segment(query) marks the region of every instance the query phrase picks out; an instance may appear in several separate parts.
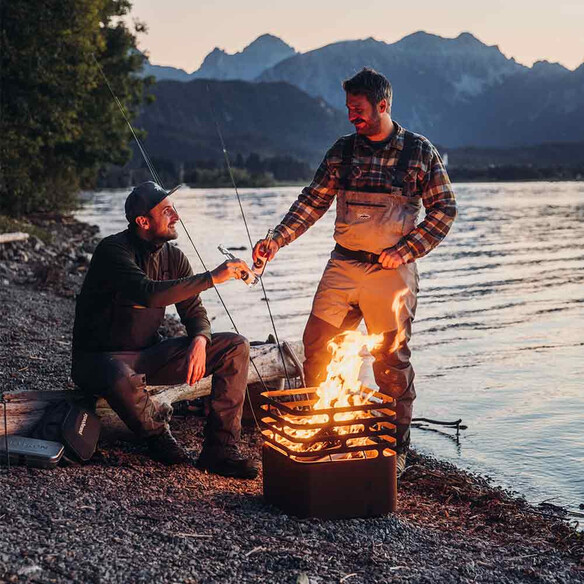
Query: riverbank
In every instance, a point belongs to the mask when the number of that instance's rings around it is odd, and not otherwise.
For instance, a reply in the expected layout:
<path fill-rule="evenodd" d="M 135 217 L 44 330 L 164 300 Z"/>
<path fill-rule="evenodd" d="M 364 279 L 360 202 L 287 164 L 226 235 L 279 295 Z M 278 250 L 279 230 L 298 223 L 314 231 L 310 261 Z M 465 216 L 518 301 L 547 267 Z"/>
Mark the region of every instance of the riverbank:
<path fill-rule="evenodd" d="M 392 516 L 376 519 L 331 522 L 294 519 L 263 503 L 260 478 L 247 483 L 203 474 L 190 467 L 167 468 L 150 460 L 140 445 L 118 442 L 102 442 L 98 453 L 89 465 L 48 471 L 16 467 L 8 474 L 0 470 L 0 580 L 11 582 L 154 582 L 399 582 L 584 582 L 584 538 L 564 521 L 560 511 L 550 506 L 532 507 L 523 500 L 490 485 L 487 480 L 419 454 L 412 454 L 399 488 L 398 512 Z M 65 217 L 34 218 L 34 222 L 53 237 L 0 246 L 0 366 L 4 390 L 69 388 L 70 346 L 75 294 L 79 287 L 95 242 L 95 229 Z M 173 419 L 173 431 L 186 446 L 196 452 L 201 444 L 202 422 L 194 417 Z M 256 432 L 246 428 L 241 445 L 246 454 L 260 457 L 261 440 Z"/>

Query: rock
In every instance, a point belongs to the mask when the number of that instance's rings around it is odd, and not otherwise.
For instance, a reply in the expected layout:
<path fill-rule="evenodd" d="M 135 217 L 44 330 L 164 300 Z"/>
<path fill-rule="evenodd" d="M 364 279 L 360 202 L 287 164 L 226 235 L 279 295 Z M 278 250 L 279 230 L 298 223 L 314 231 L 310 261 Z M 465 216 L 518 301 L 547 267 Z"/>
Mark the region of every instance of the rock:
<path fill-rule="evenodd" d="M 34 251 L 40 251 L 45 245 L 41 239 L 35 236 L 31 236 L 31 241 Z"/>
<path fill-rule="evenodd" d="M 90 263 L 91 259 L 91 255 L 87 253 L 77 253 L 75 259 L 77 263 L 85 265 Z"/>
<path fill-rule="evenodd" d="M 32 576 L 42 572 L 42 570 L 41 566 L 34 564 L 30 564 L 32 565 L 27 565 L 22 567 L 17 570 L 17 574 L 24 576 Z"/>

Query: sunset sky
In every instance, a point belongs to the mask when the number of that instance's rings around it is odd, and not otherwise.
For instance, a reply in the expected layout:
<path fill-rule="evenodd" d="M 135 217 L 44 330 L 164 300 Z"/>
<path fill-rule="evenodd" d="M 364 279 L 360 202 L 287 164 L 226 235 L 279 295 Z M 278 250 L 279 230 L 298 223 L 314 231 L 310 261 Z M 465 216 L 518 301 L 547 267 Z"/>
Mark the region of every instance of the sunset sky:
<path fill-rule="evenodd" d="M 556 0 L 550 3 L 539 0 L 493 0 L 477 3 L 466 0 L 417 0 L 413 2 L 399 2 L 387 0 L 303 0 L 266 2 L 259 0 L 167 0 L 163 2 L 152 0 L 133 0 L 132 16 L 148 24 L 149 33 L 140 37 L 140 48 L 149 52 L 152 64 L 178 66 L 190 72 L 198 68 L 206 54 L 217 46 L 231 53 L 239 51 L 261 34 L 270 33 L 280 37 L 298 51 L 304 52 L 338 41 L 371 37 L 391 44 L 406 35 L 420 30 L 451 38 L 462 32 L 470 32 L 485 44 L 498 46 L 507 57 L 513 57 L 522 64 L 529 65 L 538 60 L 556 61 L 571 69 L 578 67 L 584 60 L 584 2 L 580 0 Z"/>

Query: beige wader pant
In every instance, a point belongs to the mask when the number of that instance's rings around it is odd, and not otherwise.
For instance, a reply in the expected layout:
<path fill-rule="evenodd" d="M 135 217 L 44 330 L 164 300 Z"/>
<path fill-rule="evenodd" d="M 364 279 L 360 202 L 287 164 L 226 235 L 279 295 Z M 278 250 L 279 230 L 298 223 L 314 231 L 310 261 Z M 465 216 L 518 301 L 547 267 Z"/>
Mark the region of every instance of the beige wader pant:
<path fill-rule="evenodd" d="M 350 259 L 334 250 L 324 272 L 315 295 L 311 313 L 303 337 L 305 356 L 304 370 L 308 387 L 318 385 L 325 377 L 330 357 L 327 348 L 329 340 L 343 331 L 356 328 L 363 318 L 369 334 L 384 334 L 383 344 L 372 352 L 375 357 L 374 369 L 376 380 L 382 392 L 396 399 L 397 452 L 407 449 L 412 412 L 412 403 L 415 398 L 414 377 L 408 344 L 411 334 L 411 323 L 415 315 L 418 287 L 418 275 L 415 263 L 402 265 L 395 269 L 384 269 L 380 264 Z M 342 190 L 337 194 L 337 214 L 334 237 L 338 244 L 350 250 L 379 254 L 386 248 L 391 247 L 414 228 L 421 205 L 421 197 L 404 197 L 400 188 L 392 188 L 390 193 L 376 193 Z M 389 350 L 400 327 L 405 329 L 405 339 L 395 352 Z M 393 304 L 396 296 L 405 292 L 400 309 L 394 313 Z"/>

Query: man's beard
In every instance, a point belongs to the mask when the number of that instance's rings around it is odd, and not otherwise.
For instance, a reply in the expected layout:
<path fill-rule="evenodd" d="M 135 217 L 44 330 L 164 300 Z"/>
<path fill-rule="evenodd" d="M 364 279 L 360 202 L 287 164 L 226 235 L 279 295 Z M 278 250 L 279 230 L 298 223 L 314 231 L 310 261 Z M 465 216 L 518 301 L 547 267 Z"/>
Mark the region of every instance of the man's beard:
<path fill-rule="evenodd" d="M 357 130 L 357 133 L 367 136 L 379 134 L 381 130 L 381 116 L 376 114 L 376 117 L 372 118 L 367 122 L 365 126 Z"/>
<path fill-rule="evenodd" d="M 174 240 L 178 238 L 178 234 L 174 225 L 172 228 L 168 227 L 164 233 L 155 234 L 157 235 L 152 241 L 157 244 L 165 243 L 165 242 Z"/>

